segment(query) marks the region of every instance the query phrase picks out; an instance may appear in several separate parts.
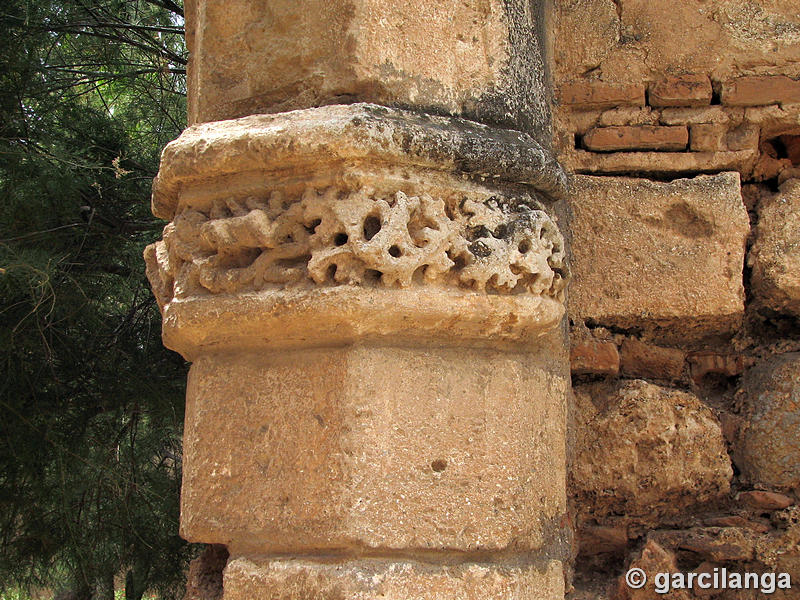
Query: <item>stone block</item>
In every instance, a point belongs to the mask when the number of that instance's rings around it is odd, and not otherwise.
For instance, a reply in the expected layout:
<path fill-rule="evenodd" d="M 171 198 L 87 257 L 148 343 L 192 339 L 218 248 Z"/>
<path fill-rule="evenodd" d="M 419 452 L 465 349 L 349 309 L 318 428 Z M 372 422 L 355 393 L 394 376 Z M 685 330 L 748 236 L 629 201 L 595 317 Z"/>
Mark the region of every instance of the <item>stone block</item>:
<path fill-rule="evenodd" d="M 577 176 L 574 181 L 574 197 L 571 202 L 573 249 L 570 315 L 574 321 L 592 321 L 599 325 L 647 329 L 662 338 L 684 341 L 689 337 L 733 332 L 741 322 L 744 306 L 742 276 L 745 241 L 749 231 L 749 220 L 742 201 L 738 173 L 726 173 L 713 176 L 702 176 L 665 183 L 641 179 Z"/>
<path fill-rule="evenodd" d="M 609 108 L 626 105 L 645 106 L 645 100 L 644 85 L 630 84 L 625 85 L 583 81 L 561 85 L 558 96 L 560 103 L 574 108 L 589 109 Z"/>
<path fill-rule="evenodd" d="M 648 101 L 651 106 L 666 107 L 699 106 L 710 105 L 712 96 L 712 88 L 710 80 L 707 75 L 695 75 L 669 76 L 650 84 L 648 92 Z"/>
<path fill-rule="evenodd" d="M 580 419 L 576 434 L 576 453 L 570 476 L 571 489 L 582 518 L 596 519 L 601 525 L 609 515 L 624 515 L 629 521 L 652 526 L 664 518 L 725 496 L 733 474 L 719 423 L 710 409 L 692 394 L 647 383 L 640 380 L 624 381 L 614 387 L 580 386 L 574 390 Z"/>
<path fill-rule="evenodd" d="M 602 127 L 615 126 L 640 125 L 658 125 L 658 113 L 647 107 L 620 107 L 605 111 L 601 114 L 597 124 Z"/>
<path fill-rule="evenodd" d="M 226 544 L 234 555 L 243 551 L 266 553 L 351 550 L 445 550 L 476 551 L 538 549 L 551 540 L 565 511 L 565 397 L 569 381 L 562 350 L 546 335 L 535 354 L 462 348 L 408 348 L 360 347 L 203 354 L 192 365 L 187 392 L 181 520 L 181 533 L 188 540 Z"/>
<path fill-rule="evenodd" d="M 784 75 L 757 75 L 737 78 L 724 83 L 722 87 L 721 99 L 724 104 L 732 106 L 754 106 L 774 104 L 788 104 L 800 102 L 800 81 L 792 79 Z"/>
<path fill-rule="evenodd" d="M 595 128 L 586 133 L 583 139 L 584 145 L 589 150 L 601 152 L 640 150 L 655 150 L 668 151 L 683 150 L 687 147 L 689 136 L 687 128 L 683 126 L 655 126 L 643 125 L 641 126 L 624 126 Z"/>
<path fill-rule="evenodd" d="M 280 598 L 326 600 L 387 600 L 391 599 L 438 600 L 562 600 L 564 596 L 564 577 L 560 561 L 551 560 L 538 566 L 501 566 L 469 563 L 445 566 L 407 560 L 395 562 L 379 559 L 354 561 L 314 563 L 302 560 L 263 560 L 240 557 L 231 561 L 225 573 L 224 600 L 273 600 Z"/>
<path fill-rule="evenodd" d="M 577 343 L 571 347 L 570 358 L 571 370 L 573 374 L 579 374 L 616 375 L 619 371 L 620 359 L 616 344 L 609 342 L 604 342 L 592 340 Z"/>
<path fill-rule="evenodd" d="M 555 3 L 558 18 L 555 23 L 556 75 L 563 79 L 578 77 L 590 71 L 608 81 L 638 81 L 658 74 L 673 73 L 713 74 L 715 79 L 727 79 L 738 76 L 742 71 L 782 73 L 795 77 L 800 70 L 800 49 L 797 44 L 798 10 L 794 0 L 768 0 L 753 2 L 738 0 L 713 0 L 709 2 L 679 2 L 668 0 L 572 0 Z M 618 20 L 616 44 L 610 44 L 615 39 L 608 35 L 606 45 L 598 47 L 595 41 L 599 34 L 608 30 L 610 17 L 600 18 L 615 9 Z"/>
<path fill-rule="evenodd" d="M 732 152 L 623 152 L 601 153 L 578 150 L 567 151 L 563 158 L 565 166 L 578 173 L 615 174 L 649 176 L 671 176 L 682 175 L 693 176 L 699 173 L 715 173 L 736 170 L 745 175 L 751 173 L 759 153 L 755 150 Z"/>
<path fill-rule="evenodd" d="M 623 374 L 628 377 L 675 380 L 680 379 L 683 373 L 685 362 L 685 353 L 680 349 L 663 347 L 648 344 L 634 338 L 628 338 L 623 341 L 620 354 L 621 370 Z"/>
<path fill-rule="evenodd" d="M 731 120 L 731 112 L 735 110 L 741 111 L 744 109 L 731 109 L 726 107 L 716 106 L 711 106 L 707 107 L 687 108 L 664 108 L 660 113 L 659 119 L 662 124 L 667 125 L 699 124 L 703 123 L 726 124 Z"/>
<path fill-rule="evenodd" d="M 744 392 L 744 425 L 740 427 L 738 443 L 734 444 L 734 460 L 741 471 L 743 480 L 752 484 L 779 489 L 800 488 L 800 439 L 797 434 L 800 429 L 800 353 L 789 353 L 771 358 L 745 373 Z"/>
<path fill-rule="evenodd" d="M 192 51 L 188 77 L 190 124 L 355 101 L 433 108 L 440 112 L 542 133 L 550 124 L 539 36 L 539 15 L 521 0 L 442 0 L 432 3 L 409 0 L 353 0 L 343 3 L 320 0 L 271 0 L 268 5 L 250 0 L 209 2 L 187 1 L 186 14 L 187 41 Z"/>
<path fill-rule="evenodd" d="M 752 267 L 752 287 L 757 303 L 762 306 L 777 312 L 800 316 L 800 179 L 789 179 L 780 186 L 778 193 L 760 201 L 758 208 L 759 219 L 754 243 L 747 261 Z"/>
<path fill-rule="evenodd" d="M 614 600 L 652 600 L 659 597 L 656 591 L 655 578 L 656 574 L 665 572 L 671 573 L 680 571 L 675 553 L 663 547 L 653 539 L 648 538 L 644 546 L 633 558 L 627 569 L 639 569 L 645 573 L 646 577 L 643 587 L 637 588 L 630 586 L 623 575 L 618 578 L 616 586 L 616 592 L 613 596 Z M 670 598 L 676 600 L 689 600 L 693 597 L 690 591 L 684 590 L 676 590 L 669 594 Z"/>

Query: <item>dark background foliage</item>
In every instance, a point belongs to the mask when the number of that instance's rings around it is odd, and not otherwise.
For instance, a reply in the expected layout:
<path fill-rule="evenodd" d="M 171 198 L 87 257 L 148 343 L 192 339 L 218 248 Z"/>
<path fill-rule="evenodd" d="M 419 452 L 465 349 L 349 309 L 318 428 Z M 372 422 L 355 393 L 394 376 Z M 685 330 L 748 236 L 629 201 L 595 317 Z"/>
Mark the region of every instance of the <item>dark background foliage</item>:
<path fill-rule="evenodd" d="M 148 198 L 161 147 L 179 134 L 185 121 L 185 54 L 181 6 L 169 0 L 3 0 L 0 10 L 0 356 L 3 371 L 0 386 L 0 594 L 12 590 L 47 589 L 81 599 L 114 597 L 114 588 L 124 588 L 128 600 L 152 593 L 162 598 L 180 597 L 185 568 L 193 549 L 178 537 L 178 507 L 185 362 L 160 343 L 160 316 L 145 279 L 141 250 L 160 236 L 163 224 L 150 215 Z"/>

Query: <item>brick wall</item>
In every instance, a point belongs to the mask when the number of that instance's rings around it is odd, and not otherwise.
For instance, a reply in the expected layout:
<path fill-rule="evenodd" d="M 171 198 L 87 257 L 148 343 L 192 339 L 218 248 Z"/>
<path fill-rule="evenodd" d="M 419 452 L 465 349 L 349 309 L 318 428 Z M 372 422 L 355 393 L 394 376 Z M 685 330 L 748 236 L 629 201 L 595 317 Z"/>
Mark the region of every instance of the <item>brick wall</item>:
<path fill-rule="evenodd" d="M 573 384 L 571 494 L 578 539 L 572 599 L 656 598 L 652 591 L 632 592 L 618 578 L 633 565 L 650 570 L 782 570 L 791 573 L 795 590 L 773 596 L 800 599 L 800 185 L 800 2 L 586 0 L 557 3 L 552 41 L 556 90 L 555 144 L 561 160 L 574 175 L 570 220 L 573 280 L 569 299 Z M 714 597 L 731 599 L 752 597 L 730 590 Z"/>

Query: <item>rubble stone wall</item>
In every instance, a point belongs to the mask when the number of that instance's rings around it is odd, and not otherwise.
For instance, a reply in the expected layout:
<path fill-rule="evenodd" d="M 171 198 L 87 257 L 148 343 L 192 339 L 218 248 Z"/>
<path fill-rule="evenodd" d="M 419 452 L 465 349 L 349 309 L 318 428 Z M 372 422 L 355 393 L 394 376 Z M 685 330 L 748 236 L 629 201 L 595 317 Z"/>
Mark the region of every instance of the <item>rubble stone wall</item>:
<path fill-rule="evenodd" d="M 574 177 L 569 204 L 572 281 L 568 294 L 573 384 L 569 486 L 576 532 L 572 599 L 657 598 L 652 585 L 631 591 L 621 577 L 632 566 L 647 571 L 786 571 L 792 576 L 792 591 L 775 591 L 774 598 L 800 598 L 800 201 L 800 2 L 794 0 L 566 0 L 554 3 L 550 41 L 556 100 L 554 123 L 556 154 Z M 714 592 L 715 598 L 756 598 L 751 590 Z M 701 597 L 699 590 L 668 595 L 675 598 Z"/>

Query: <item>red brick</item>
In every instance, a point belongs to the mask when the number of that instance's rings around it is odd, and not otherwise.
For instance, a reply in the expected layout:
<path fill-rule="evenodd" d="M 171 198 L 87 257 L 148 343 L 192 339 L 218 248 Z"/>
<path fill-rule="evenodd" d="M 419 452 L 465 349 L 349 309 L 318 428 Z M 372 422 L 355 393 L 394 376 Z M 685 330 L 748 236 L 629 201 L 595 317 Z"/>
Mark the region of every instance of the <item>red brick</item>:
<path fill-rule="evenodd" d="M 570 355 L 571 369 L 573 374 L 617 375 L 619 371 L 619 354 L 615 343 L 592 340 L 572 345 Z"/>
<path fill-rule="evenodd" d="M 626 339 L 622 345 L 620 355 L 621 371 L 625 376 L 641 378 L 668 379 L 673 380 L 680 379 L 683 371 L 685 360 L 684 352 L 678 349 L 655 346 L 647 344 L 635 339 Z"/>
<path fill-rule="evenodd" d="M 728 131 L 727 125 L 713 124 L 697 124 L 690 126 L 690 150 L 697 152 L 702 152 L 706 151 L 710 152 L 727 151 L 726 138 Z"/>
<path fill-rule="evenodd" d="M 722 90 L 722 103 L 734 106 L 752 106 L 789 103 L 800 103 L 800 82 L 783 75 L 773 75 L 771 76 L 746 76 L 724 83 Z"/>
<path fill-rule="evenodd" d="M 650 106 L 665 107 L 698 106 L 710 105 L 712 96 L 712 89 L 710 79 L 705 75 L 686 75 L 682 76 L 670 76 L 650 84 L 648 97 Z"/>
<path fill-rule="evenodd" d="M 562 104 L 584 109 L 609 108 L 617 106 L 630 105 L 645 106 L 644 86 L 639 84 L 623 85 L 610 84 L 599 82 L 577 82 L 561 86 L 559 93 L 559 99 Z"/>
<path fill-rule="evenodd" d="M 588 149 L 594 151 L 656 150 L 666 151 L 685 150 L 688 144 L 688 130 L 686 126 L 620 126 L 591 129 L 583 138 L 584 146 Z"/>
<path fill-rule="evenodd" d="M 743 124 L 733 129 L 729 129 L 727 125 L 721 124 L 691 124 L 690 129 L 690 149 L 695 152 L 715 152 L 738 151 L 758 148 L 759 139 L 759 131 L 757 127 L 751 124 Z"/>
<path fill-rule="evenodd" d="M 738 151 L 758 148 L 760 131 L 758 127 L 752 124 L 745 123 L 729 131 L 725 139 L 726 149 L 730 151 Z"/>
<path fill-rule="evenodd" d="M 771 529 L 769 525 L 755 521 L 749 520 L 737 515 L 729 515 L 731 516 L 713 517 L 704 520 L 705 525 L 715 527 L 736 527 L 754 530 L 760 533 L 767 533 Z"/>
<path fill-rule="evenodd" d="M 794 499 L 783 494 L 766 491 L 756 490 L 752 491 L 742 492 L 738 495 L 740 500 L 757 508 L 767 510 L 782 510 L 796 503 Z"/>

